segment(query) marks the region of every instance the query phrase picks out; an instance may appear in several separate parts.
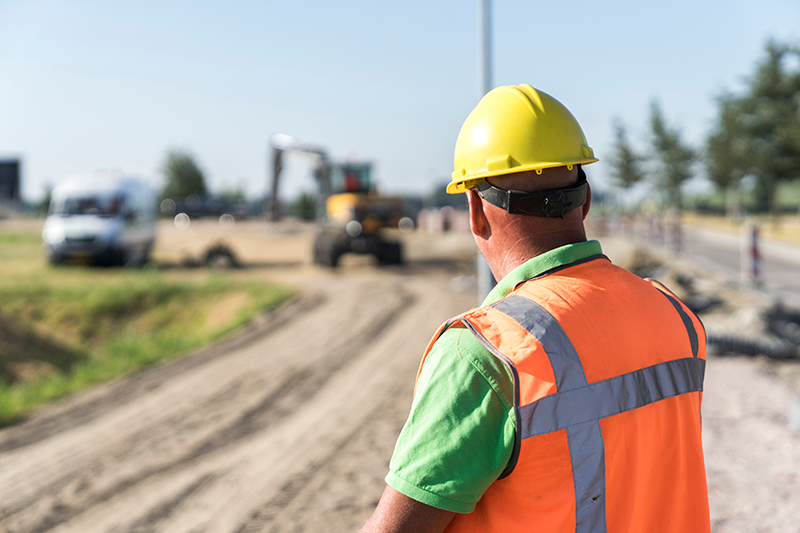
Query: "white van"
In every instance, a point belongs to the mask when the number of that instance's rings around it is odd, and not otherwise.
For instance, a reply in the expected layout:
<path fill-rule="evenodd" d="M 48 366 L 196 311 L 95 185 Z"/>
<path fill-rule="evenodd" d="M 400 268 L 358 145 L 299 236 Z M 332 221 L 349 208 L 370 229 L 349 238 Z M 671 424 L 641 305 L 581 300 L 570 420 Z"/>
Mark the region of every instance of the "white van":
<path fill-rule="evenodd" d="M 43 231 L 43 238 L 48 260 L 52 264 L 72 262 L 106 265 L 143 264 L 147 262 L 156 238 L 156 221 L 157 198 L 151 187 L 141 179 L 113 177 L 98 174 L 91 176 L 72 177 L 52 190 L 50 207 Z"/>

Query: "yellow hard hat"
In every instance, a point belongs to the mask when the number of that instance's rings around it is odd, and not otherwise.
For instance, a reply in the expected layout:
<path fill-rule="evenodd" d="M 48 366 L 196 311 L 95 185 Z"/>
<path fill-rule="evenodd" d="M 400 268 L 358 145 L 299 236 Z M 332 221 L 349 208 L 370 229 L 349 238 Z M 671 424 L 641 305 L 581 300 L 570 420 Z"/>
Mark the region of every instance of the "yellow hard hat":
<path fill-rule="evenodd" d="M 518 172 L 578 164 L 589 164 L 598 161 L 588 144 L 579 123 L 566 107 L 553 97 L 524 83 L 518 86 L 504 86 L 496 88 L 485 95 L 463 124 L 456 142 L 452 180 L 446 189 L 449 194 L 462 193 L 489 177 Z"/>

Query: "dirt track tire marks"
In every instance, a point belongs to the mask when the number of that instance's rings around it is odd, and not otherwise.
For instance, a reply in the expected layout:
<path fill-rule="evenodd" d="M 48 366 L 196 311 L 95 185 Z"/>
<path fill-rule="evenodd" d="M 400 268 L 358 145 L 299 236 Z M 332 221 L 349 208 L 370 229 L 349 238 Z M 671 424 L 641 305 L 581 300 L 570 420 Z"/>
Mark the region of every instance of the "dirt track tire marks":
<path fill-rule="evenodd" d="M 185 531 L 286 531 L 304 527 L 293 514 L 306 486 L 333 481 L 341 471 L 341 449 L 365 456 L 365 450 L 352 449 L 353 441 L 367 444 L 376 427 L 391 427 L 391 437 L 383 438 L 382 467 L 370 475 L 371 487 L 351 487 L 361 513 L 343 531 L 356 529 L 378 497 L 394 437 L 408 408 L 414 372 L 427 337 L 442 320 L 462 309 L 446 293 L 446 281 L 415 281 L 399 276 L 383 276 L 367 281 L 343 278 L 325 282 L 319 298 L 306 300 L 302 312 L 286 312 L 291 319 L 276 322 L 271 331 L 215 353 L 200 354 L 91 391 L 0 435 L 0 532 Z M 326 530 L 335 530 L 338 524 L 327 524 Z"/>
<path fill-rule="evenodd" d="M 326 298 L 321 292 L 293 299 L 277 311 L 261 316 L 232 336 L 199 350 L 190 357 L 178 359 L 140 371 L 122 380 L 99 386 L 67 401 L 60 402 L 38 413 L 24 423 L 3 430 L 0 439 L 0 456 L 19 447 L 30 445 L 62 431 L 78 427 L 146 394 L 188 370 L 207 363 L 213 359 L 224 356 L 232 350 L 240 349 L 258 340 L 262 340 L 284 324 L 322 304 Z"/>
<path fill-rule="evenodd" d="M 236 533 L 283 533 L 317 531 L 330 531 L 355 532 L 362 526 L 377 504 L 384 487 L 383 477 L 388 470 L 390 454 L 410 408 L 413 380 L 397 384 L 350 435 L 331 449 L 327 457 L 310 465 L 282 489 L 276 499 L 263 503 L 263 508 L 251 516 Z M 409 364 L 408 373 L 413 376 L 413 368 Z M 294 517 L 287 523 L 287 517 Z"/>

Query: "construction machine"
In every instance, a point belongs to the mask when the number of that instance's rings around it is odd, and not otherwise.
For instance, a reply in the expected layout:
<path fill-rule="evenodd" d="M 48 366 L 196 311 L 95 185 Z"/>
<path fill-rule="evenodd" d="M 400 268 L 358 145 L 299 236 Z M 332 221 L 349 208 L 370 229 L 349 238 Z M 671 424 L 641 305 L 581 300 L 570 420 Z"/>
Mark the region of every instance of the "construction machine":
<path fill-rule="evenodd" d="M 343 254 L 349 253 L 368 254 L 375 256 L 379 264 L 398 264 L 402 262 L 402 248 L 399 242 L 386 239 L 384 229 L 397 227 L 404 215 L 404 202 L 402 198 L 384 196 L 377 192 L 372 181 L 372 162 L 332 162 L 323 148 L 285 134 L 276 134 L 271 137 L 270 143 L 272 150 L 272 173 L 269 215 L 272 220 L 279 220 L 281 216 L 278 195 L 283 158 L 288 154 L 297 154 L 311 158 L 318 187 L 317 219 L 319 224 L 313 243 L 313 260 L 315 264 L 334 268 Z"/>

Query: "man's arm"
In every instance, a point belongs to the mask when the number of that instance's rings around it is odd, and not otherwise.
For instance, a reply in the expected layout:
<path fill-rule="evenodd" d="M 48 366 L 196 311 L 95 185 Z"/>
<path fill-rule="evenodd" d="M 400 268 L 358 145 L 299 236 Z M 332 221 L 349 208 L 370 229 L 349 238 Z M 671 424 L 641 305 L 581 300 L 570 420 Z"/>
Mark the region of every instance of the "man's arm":
<path fill-rule="evenodd" d="M 442 533 L 456 513 L 426 505 L 408 497 L 387 485 L 384 491 L 376 509 L 366 525 L 361 529 L 361 533 Z"/>
<path fill-rule="evenodd" d="M 474 335 L 463 329 L 450 330 L 443 334 L 427 358 L 418 381 L 415 399 L 408 419 L 398 439 L 390 464 L 390 471 L 386 479 L 388 484 L 373 515 L 361 533 L 428 532 L 442 532 L 457 514 L 472 512 L 483 494 L 505 469 L 512 454 L 515 438 L 515 420 L 513 408 L 514 388 L 512 378 L 503 362 L 491 355 Z"/>

